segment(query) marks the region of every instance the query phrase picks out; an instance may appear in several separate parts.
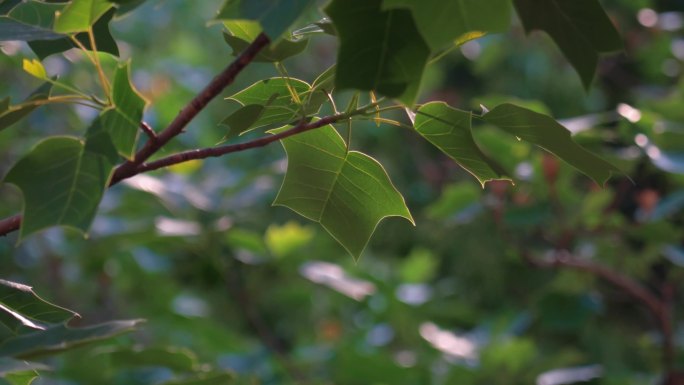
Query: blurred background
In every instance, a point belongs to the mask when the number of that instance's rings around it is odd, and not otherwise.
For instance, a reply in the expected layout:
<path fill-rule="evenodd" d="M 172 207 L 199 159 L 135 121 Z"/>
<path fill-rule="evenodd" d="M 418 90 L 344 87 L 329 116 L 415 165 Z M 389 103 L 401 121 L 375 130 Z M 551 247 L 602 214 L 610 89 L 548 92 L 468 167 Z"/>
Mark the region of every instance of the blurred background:
<path fill-rule="evenodd" d="M 608 0 L 602 2 L 624 39 L 625 51 L 602 58 L 594 84 L 588 92 L 548 36 L 537 33 L 526 36 L 517 18 L 508 34 L 490 35 L 467 43 L 431 66 L 423 82 L 421 101 L 445 100 L 453 107 L 477 112 L 508 100 L 553 115 L 574 133 L 576 141 L 617 165 L 630 177 L 616 176 L 603 188 L 539 150 L 482 124 L 473 128 L 477 141 L 515 176 L 515 183 L 489 183 L 483 190 L 476 180 L 409 129 L 357 121 L 351 146 L 378 158 L 405 197 L 418 226 L 392 219 L 382 222 L 361 259 L 357 263 L 322 228 L 281 207 L 271 207 L 287 165 L 281 145 L 178 166 L 129 179 L 107 191 L 88 240 L 66 229 L 50 229 L 16 246 L 16 233 L 0 240 L 1 277 L 31 285 L 45 298 L 82 314 L 84 323 L 123 318 L 145 318 L 148 322 L 137 332 L 96 347 L 83 348 L 50 360 L 57 369 L 34 383 L 39 385 L 142 384 L 171 383 L 176 358 L 233 370 L 236 384 L 412 385 L 417 384 L 658 384 L 665 379 L 677 385 L 677 368 L 683 369 L 684 219 L 684 1 Z M 123 59 L 132 58 L 133 83 L 151 101 L 144 118 L 159 130 L 232 58 L 220 24 L 208 24 L 221 1 L 152 0 L 111 25 Z M 81 135 L 97 112 L 81 107 L 47 106 L 11 129 L 0 131 L 0 175 L 4 175 L 18 157 L 45 135 Z M 216 145 L 227 132 L 218 122 L 240 106 L 228 100 L 215 100 L 166 151 Z M 33 55 L 23 43 L 3 42 L 0 65 L 0 95 L 19 99 L 40 83 L 21 71 L 21 59 Z M 550 264 L 561 252 L 606 268 L 612 276 L 626 278 L 672 311 L 670 333 L 641 300 L 594 271 Z M 334 61 L 337 45 L 333 37 L 311 37 L 306 53 L 284 62 L 290 75 L 311 82 Z M 80 53 L 68 52 L 45 60 L 47 71 L 84 89 L 97 89 L 97 79 Z M 260 79 L 278 74 L 271 64 L 255 63 L 224 93 L 227 97 Z M 132 362 L 111 359 L 106 352 L 133 349 L 167 355 L 170 359 Z M 20 211 L 22 195 L 12 186 L 1 184 L 1 217 Z M 107 68 L 114 69 L 115 58 L 103 56 Z M 308 22 L 324 16 L 313 11 Z"/>

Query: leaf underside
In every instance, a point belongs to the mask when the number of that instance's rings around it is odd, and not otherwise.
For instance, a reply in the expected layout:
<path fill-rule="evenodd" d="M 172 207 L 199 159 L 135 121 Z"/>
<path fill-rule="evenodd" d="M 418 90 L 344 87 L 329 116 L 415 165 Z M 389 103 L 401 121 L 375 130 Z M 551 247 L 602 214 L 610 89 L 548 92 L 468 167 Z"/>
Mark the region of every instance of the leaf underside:
<path fill-rule="evenodd" d="M 412 217 L 401 195 L 392 184 L 385 170 L 376 160 L 362 153 L 353 151 L 347 152 L 346 145 L 342 138 L 331 125 L 281 140 L 288 157 L 288 166 L 284 181 L 273 205 L 286 206 L 301 215 L 322 225 L 354 258 L 358 259 L 380 221 L 384 218 L 392 216 L 402 217 L 413 223 Z"/>
<path fill-rule="evenodd" d="M 572 140 L 571 133 L 554 119 L 546 115 L 538 113 L 528 109 L 511 104 L 501 104 L 490 111 L 483 116 L 485 121 L 523 140 L 536 145 L 555 155 L 592 179 L 598 184 L 604 185 L 612 174 L 622 174 L 619 169 L 580 146 Z"/>

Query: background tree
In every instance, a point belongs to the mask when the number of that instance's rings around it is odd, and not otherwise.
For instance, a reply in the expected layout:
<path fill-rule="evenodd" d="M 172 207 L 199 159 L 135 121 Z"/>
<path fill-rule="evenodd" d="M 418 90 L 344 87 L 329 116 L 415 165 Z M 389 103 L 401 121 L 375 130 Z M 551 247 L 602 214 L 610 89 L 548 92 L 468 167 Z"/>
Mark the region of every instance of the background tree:
<path fill-rule="evenodd" d="M 597 1 L 573 2 L 504 1 L 421 4 L 405 1 L 262 1 L 192 2 L 118 1 L 5 1 L 0 4 L 5 76 L 5 95 L 26 95 L 35 79 L 17 76 L 19 67 L 45 84 L 24 101 L 0 103 L 3 187 L 2 253 L 14 257 L 3 276 L 33 285 L 53 301 L 79 310 L 90 327 L 63 327 L 72 314 L 42 301 L 25 288 L 6 282 L 2 372 L 9 383 L 28 383 L 43 366 L 39 357 L 137 327 L 138 321 L 107 321 L 118 318 L 146 318 L 150 321 L 133 335 L 71 351 L 50 363 L 55 372 L 41 372 L 43 382 L 204 384 L 233 382 L 304 383 L 557 383 L 592 379 L 602 383 L 642 383 L 658 377 L 676 384 L 677 266 L 681 252 L 680 210 L 678 85 L 681 44 L 671 33 L 682 26 L 674 6 L 612 2 L 607 16 Z M 592 87 L 599 54 L 624 48 L 625 53 L 602 61 Z M 620 176 L 605 189 L 597 187 L 621 169 L 635 181 Z M 388 215 L 405 218 L 384 221 L 368 249 L 366 245 L 377 224 Z M 271 201 L 320 224 L 325 231 L 289 211 L 268 206 Z M 535 271 L 527 265 L 562 269 L 560 273 Z M 228 100 L 207 104 L 227 87 Z M 281 140 L 289 160 L 275 146 L 255 149 Z M 568 163 L 535 149 L 538 145 Z"/>

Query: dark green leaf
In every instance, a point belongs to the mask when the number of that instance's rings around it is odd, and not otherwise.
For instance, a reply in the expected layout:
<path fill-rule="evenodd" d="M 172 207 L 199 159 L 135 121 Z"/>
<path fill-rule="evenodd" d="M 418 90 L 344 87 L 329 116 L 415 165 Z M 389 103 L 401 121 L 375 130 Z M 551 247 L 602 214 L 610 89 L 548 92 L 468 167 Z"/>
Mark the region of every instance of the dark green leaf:
<path fill-rule="evenodd" d="M 599 184 L 603 185 L 613 173 L 618 174 L 622 173 L 619 169 L 580 146 L 572 140 L 570 132 L 551 117 L 511 104 L 501 104 L 483 116 L 488 123 L 492 124 L 521 139 L 536 145 L 557 156 L 589 177 Z"/>
<path fill-rule="evenodd" d="M 413 223 L 413 219 L 401 195 L 392 184 L 384 168 L 374 159 L 362 153 L 353 151 L 347 152 L 345 142 L 333 127 L 329 125 L 281 141 L 288 155 L 288 166 L 285 178 L 273 205 L 285 206 L 311 220 L 318 222 L 356 259 L 358 259 L 380 221 L 386 217 L 397 216 L 402 217 Z"/>
<path fill-rule="evenodd" d="M 119 56 L 119 52 L 117 44 L 112 36 L 109 28 L 109 24 L 115 14 L 115 10 L 112 9 L 103 15 L 93 26 L 93 33 L 98 52 L 103 52 L 111 54 L 115 56 Z M 35 40 L 29 42 L 29 46 L 41 60 L 53 54 L 61 53 L 77 46 L 68 36 L 63 38 L 54 40 Z M 75 35 L 76 39 L 88 50 L 92 50 L 92 46 L 87 32 L 82 32 Z"/>
<path fill-rule="evenodd" d="M 41 329 L 47 324 L 64 322 L 76 316 L 76 313 L 45 301 L 34 292 L 31 287 L 21 284 L 0 279 L 0 322 L 3 326 L 4 335 L 0 335 L 0 341 L 23 330 L 30 329 Z"/>
<path fill-rule="evenodd" d="M 16 106 L 10 106 L 10 101 L 8 97 L 0 102 L 0 131 L 12 125 L 28 115 L 39 106 L 30 102 L 34 102 L 49 99 L 52 87 L 52 83 L 46 82 L 32 93 L 31 95 L 20 104 Z"/>
<path fill-rule="evenodd" d="M 488 181 L 500 179 L 508 179 L 504 170 L 491 159 L 483 153 L 474 141 L 471 130 L 472 113 L 454 109 L 442 102 L 432 102 L 424 105 L 418 109 L 414 126 L 417 132 L 447 155 L 475 177 L 483 186 Z"/>
<path fill-rule="evenodd" d="M 273 44 L 263 50 L 256 56 L 255 61 L 260 62 L 281 62 L 291 57 L 299 54 L 305 50 L 309 41 L 306 39 L 295 41 L 284 39 L 279 41 L 274 46 Z M 237 36 L 224 33 L 224 39 L 229 46 L 233 49 L 233 56 L 237 56 L 241 52 L 248 47 L 251 41 L 244 40 Z"/>
<path fill-rule="evenodd" d="M 589 87 L 593 78 L 598 59 L 600 53 L 615 51 L 624 48 L 619 34 L 597 0 L 514 0 L 515 7 L 527 32 L 537 29 L 547 32 L 559 47 L 565 56 L 579 74 L 585 87 Z"/>
<path fill-rule="evenodd" d="M 252 105 L 260 105 L 265 107 L 256 121 L 251 124 L 250 128 L 257 128 L 272 124 L 278 124 L 289 123 L 304 116 L 308 116 L 318 113 L 322 104 L 328 99 L 323 92 L 313 92 L 310 85 L 303 81 L 292 78 L 272 78 L 260 81 L 228 98 L 245 106 Z M 297 103 L 291 95 L 291 91 L 296 94 L 304 106 Z M 247 115 L 252 117 L 257 108 L 251 108 Z"/>
<path fill-rule="evenodd" d="M 278 39 L 304 12 L 308 8 L 314 4 L 316 0 L 227 0 L 218 14 L 217 19 L 224 20 L 253 20 L 258 21 L 266 35 L 274 41 Z"/>
<path fill-rule="evenodd" d="M 224 136 L 224 141 L 240 135 L 246 132 L 255 125 L 265 110 L 265 106 L 261 105 L 251 104 L 252 105 L 247 105 L 239 109 L 224 119 L 220 124 L 229 127 L 228 133 Z"/>
<path fill-rule="evenodd" d="M 433 51 L 443 47 L 448 44 L 453 44 L 457 39 L 470 32 L 499 32 L 504 31 L 510 26 L 510 0 L 454 0 L 450 1 L 438 0 L 383 0 L 384 9 L 408 8 L 412 10 L 418 29 Z"/>
<path fill-rule="evenodd" d="M 86 232 L 95 215 L 97 208 L 110 177 L 110 173 L 117 159 L 117 154 L 107 134 L 91 135 L 86 142 L 70 137 L 52 137 L 41 142 L 14 165 L 5 178 L 5 182 L 17 185 L 21 190 L 24 197 L 23 218 L 20 231 L 21 239 L 33 233 L 55 225 L 69 226 Z"/>
<path fill-rule="evenodd" d="M 340 89 L 374 90 L 383 95 L 398 99 L 408 105 L 412 105 L 417 97 L 420 83 L 430 52 L 429 48 L 417 29 L 410 11 L 403 9 L 381 11 L 381 0 L 334 0 L 325 10 L 332 20 L 338 33 L 340 41 L 336 75 L 336 86 Z"/>
<path fill-rule="evenodd" d="M 46 40 L 51 40 L 63 38 L 64 35 L 53 32 L 52 30 L 37 26 L 22 23 L 6 16 L 0 16 L 0 41 L 18 40 L 21 41 Z"/>
<path fill-rule="evenodd" d="M 112 100 L 115 105 L 107 109 L 101 114 L 98 124 L 94 125 L 89 132 L 89 135 L 103 131 L 109 134 L 114 145 L 120 154 L 126 158 L 131 159 L 135 153 L 137 140 L 140 132 L 140 123 L 142 119 L 145 101 L 139 94 L 129 80 L 130 68 L 129 62 L 121 65 L 117 68 L 112 87 Z"/>
<path fill-rule="evenodd" d="M 82 328 L 70 328 L 63 324 L 55 325 L 40 331 L 22 335 L 9 339 L 0 344 L 0 356 L 11 357 L 26 359 L 54 354 L 93 342 L 111 338 L 120 334 L 132 331 L 140 324 L 141 320 L 128 320 L 124 321 L 114 321 Z"/>

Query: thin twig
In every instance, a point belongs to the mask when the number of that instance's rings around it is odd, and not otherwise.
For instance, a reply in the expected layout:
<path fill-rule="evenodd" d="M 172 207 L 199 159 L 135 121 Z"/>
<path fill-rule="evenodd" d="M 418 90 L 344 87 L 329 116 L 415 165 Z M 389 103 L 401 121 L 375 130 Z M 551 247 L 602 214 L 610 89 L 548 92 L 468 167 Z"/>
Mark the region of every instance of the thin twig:
<path fill-rule="evenodd" d="M 157 135 L 156 133 L 149 124 L 143 121 L 141 121 L 140 126 L 141 129 L 146 135 L 150 141 L 156 141 L 157 139 Z"/>
<path fill-rule="evenodd" d="M 325 117 L 314 122 L 307 122 L 303 120 L 292 128 L 277 134 L 261 137 L 247 142 L 217 147 L 190 150 L 179 153 L 151 162 L 142 164 L 136 168 L 136 174 L 152 171 L 192 160 L 203 159 L 214 157 L 219 157 L 227 154 L 265 146 L 269 144 L 285 138 L 349 118 L 348 114 L 338 114 Z M 110 186 L 118 183 L 122 179 L 112 179 Z"/>
<path fill-rule="evenodd" d="M 226 68 L 218 75 L 189 103 L 180 112 L 167 128 L 157 135 L 157 141 L 148 141 L 136 154 L 133 160 L 122 164 L 115 171 L 112 180 L 119 181 L 137 174 L 137 168 L 173 138 L 181 133 L 186 126 L 205 108 L 207 104 L 223 91 L 228 85 L 232 84 L 237 76 L 256 56 L 270 41 L 268 37 L 262 33 Z"/>

